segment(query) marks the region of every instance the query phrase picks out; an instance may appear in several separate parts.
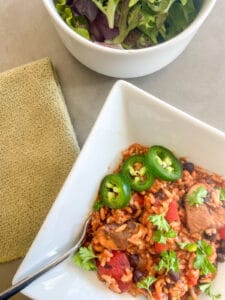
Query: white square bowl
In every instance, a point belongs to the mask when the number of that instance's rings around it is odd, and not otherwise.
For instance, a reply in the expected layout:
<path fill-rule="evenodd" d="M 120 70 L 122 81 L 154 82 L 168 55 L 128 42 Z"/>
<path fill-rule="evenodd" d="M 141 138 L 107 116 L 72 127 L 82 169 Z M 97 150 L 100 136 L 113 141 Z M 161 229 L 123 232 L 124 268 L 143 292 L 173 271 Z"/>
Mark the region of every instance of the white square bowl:
<path fill-rule="evenodd" d="M 225 134 L 213 128 L 124 81 L 118 81 L 112 89 L 88 138 L 77 160 L 60 193 L 48 215 L 41 229 L 14 278 L 14 283 L 21 279 L 42 264 L 71 246 L 79 233 L 86 215 L 90 212 L 97 193 L 101 179 L 108 173 L 114 169 L 121 156 L 121 151 L 134 142 L 146 145 L 161 144 L 175 152 L 177 156 L 184 156 L 193 162 L 225 177 Z M 39 300 L 59 300 L 63 299 L 70 300 L 98 300 L 102 299 L 113 300 L 125 300 L 134 298 L 127 294 L 117 295 L 106 288 L 104 284 L 99 281 L 95 273 L 81 270 L 74 265 L 72 260 L 68 260 L 41 277 L 23 291 L 28 297 Z M 225 265 L 221 264 L 214 284 L 216 292 L 220 292 L 225 300 Z M 208 299 L 202 295 L 199 299 Z"/>

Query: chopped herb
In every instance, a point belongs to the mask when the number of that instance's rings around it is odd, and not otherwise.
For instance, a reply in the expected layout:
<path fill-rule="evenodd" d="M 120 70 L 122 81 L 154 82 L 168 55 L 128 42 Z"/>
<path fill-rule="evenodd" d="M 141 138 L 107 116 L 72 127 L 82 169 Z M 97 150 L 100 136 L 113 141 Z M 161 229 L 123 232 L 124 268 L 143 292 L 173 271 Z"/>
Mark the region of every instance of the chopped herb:
<path fill-rule="evenodd" d="M 198 244 L 198 251 L 202 254 L 206 254 L 208 256 L 212 254 L 212 248 L 208 243 L 203 240 L 199 240 L 197 246 Z"/>
<path fill-rule="evenodd" d="M 168 238 L 173 238 L 177 237 L 177 232 L 171 229 L 169 231 L 165 232 L 158 230 L 155 231 L 153 235 L 153 240 L 159 243 L 166 244 L 167 237 Z"/>
<path fill-rule="evenodd" d="M 211 300 L 221 299 L 219 298 L 221 298 L 221 294 L 216 294 L 216 295 L 212 293 L 211 288 L 211 283 L 207 283 L 199 285 L 200 290 L 211 298 Z"/>
<path fill-rule="evenodd" d="M 152 222 L 152 224 L 156 226 L 158 230 L 165 231 L 166 231 L 166 232 L 170 230 L 170 226 L 166 220 L 164 216 L 164 214 L 159 214 L 161 215 L 153 215 L 149 216 L 148 220 Z"/>
<path fill-rule="evenodd" d="M 185 247 L 190 243 L 186 242 L 182 242 L 184 243 L 178 243 L 178 244 L 180 248 L 180 249 L 185 250 Z"/>
<path fill-rule="evenodd" d="M 143 279 L 139 282 L 137 283 L 137 287 L 140 288 L 146 289 L 148 291 L 150 290 L 150 286 L 156 281 L 156 278 L 153 276 L 149 276 Z"/>
<path fill-rule="evenodd" d="M 221 201 L 225 201 L 225 188 L 221 188 L 219 189 L 220 193 L 220 199 Z"/>
<path fill-rule="evenodd" d="M 166 270 L 166 274 L 171 270 L 175 272 L 173 273 L 178 273 L 179 269 L 179 261 L 176 255 L 176 252 L 172 251 L 165 251 L 161 253 L 161 259 L 158 266 L 155 268 L 160 271 L 160 270 L 164 269 Z"/>
<path fill-rule="evenodd" d="M 199 240 L 197 244 L 196 259 L 195 257 L 194 266 L 195 268 L 200 270 L 200 274 L 202 275 L 206 275 L 209 273 L 215 273 L 216 269 L 216 266 L 209 261 L 208 256 L 210 256 L 212 253 L 212 247 L 203 240 Z"/>
<path fill-rule="evenodd" d="M 203 186 L 199 186 L 199 187 L 195 189 L 192 193 L 187 195 L 186 197 L 186 201 L 190 204 L 188 205 L 194 206 L 192 205 L 198 206 L 204 203 L 204 199 L 207 195 L 207 191 L 205 187 Z"/>
<path fill-rule="evenodd" d="M 160 243 L 165 244 L 166 244 L 166 239 L 169 238 L 174 238 L 177 236 L 177 232 L 171 229 L 163 214 L 159 214 L 161 215 L 153 215 L 149 216 L 148 220 L 154 225 L 158 228 L 157 229 L 154 233 L 153 236 L 153 240 Z"/>
<path fill-rule="evenodd" d="M 101 201 L 96 201 L 93 206 L 93 209 L 95 212 L 100 210 L 104 205 L 105 204 Z"/>
<path fill-rule="evenodd" d="M 186 242 L 184 243 L 178 243 L 179 247 L 183 250 L 185 250 L 189 252 L 196 252 L 197 248 L 197 244 L 195 243 L 190 243 Z"/>
<path fill-rule="evenodd" d="M 86 270 L 96 270 L 97 268 L 94 260 L 96 257 L 96 255 L 94 253 L 91 245 L 87 246 L 89 247 L 80 247 L 78 251 L 74 254 L 73 259 L 76 265 Z"/>

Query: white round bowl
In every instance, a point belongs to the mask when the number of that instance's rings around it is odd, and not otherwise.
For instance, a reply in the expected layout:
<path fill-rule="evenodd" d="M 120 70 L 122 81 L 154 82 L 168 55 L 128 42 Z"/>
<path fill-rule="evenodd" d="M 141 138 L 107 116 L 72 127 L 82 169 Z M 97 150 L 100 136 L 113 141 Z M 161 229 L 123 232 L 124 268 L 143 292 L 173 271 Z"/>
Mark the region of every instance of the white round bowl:
<path fill-rule="evenodd" d="M 202 4 L 199 13 L 193 22 L 182 32 L 170 40 L 154 46 L 146 48 L 133 50 L 121 50 L 103 46 L 85 39 L 71 29 L 62 19 L 56 11 L 53 0 L 42 0 L 55 26 L 58 33 L 66 47 L 76 59 L 89 68 L 97 72 L 108 76 L 120 78 L 127 78 L 138 77 L 153 73 L 166 66 L 180 55 L 192 39 L 211 11 L 217 0 L 202 0 Z"/>

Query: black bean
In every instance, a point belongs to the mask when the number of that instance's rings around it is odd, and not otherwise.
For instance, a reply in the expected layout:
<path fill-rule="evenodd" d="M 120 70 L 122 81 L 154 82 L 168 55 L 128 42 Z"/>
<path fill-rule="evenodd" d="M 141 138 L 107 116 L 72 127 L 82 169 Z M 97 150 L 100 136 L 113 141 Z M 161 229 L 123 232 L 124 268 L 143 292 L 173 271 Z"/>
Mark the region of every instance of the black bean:
<path fill-rule="evenodd" d="M 177 273 L 176 274 L 173 270 L 169 270 L 168 275 L 169 273 L 170 278 L 175 282 L 177 282 L 179 280 L 180 276 L 179 272 Z"/>
<path fill-rule="evenodd" d="M 163 191 L 161 190 L 163 189 L 159 189 L 155 194 L 155 197 L 159 199 L 159 200 L 163 200 L 165 197 L 165 195 Z"/>
<path fill-rule="evenodd" d="M 208 178 L 207 177 L 206 181 L 209 185 L 210 184 L 212 183 L 212 179 Z"/>
<path fill-rule="evenodd" d="M 225 249 L 225 239 L 221 239 L 220 242 L 220 247 L 224 249 Z"/>
<path fill-rule="evenodd" d="M 183 208 L 185 208 L 185 197 L 183 197 L 179 199 L 179 205 Z"/>
<path fill-rule="evenodd" d="M 183 163 L 183 170 L 187 170 L 190 174 L 194 171 L 194 164 L 190 162 L 187 162 Z"/>
<path fill-rule="evenodd" d="M 131 266 L 135 268 L 136 266 L 137 268 L 139 260 L 138 255 L 134 254 L 133 254 L 129 256 L 129 261 Z"/>
<path fill-rule="evenodd" d="M 206 197 L 204 197 L 204 202 L 209 202 L 211 197 L 211 192 L 208 191 Z"/>
<path fill-rule="evenodd" d="M 225 254 L 225 248 L 220 247 L 218 248 L 217 249 L 217 253 Z"/>
<path fill-rule="evenodd" d="M 205 239 L 206 239 L 210 241 L 215 241 L 216 237 L 217 237 L 217 233 L 212 232 L 214 233 L 208 233 L 205 231 L 203 235 Z"/>
<path fill-rule="evenodd" d="M 223 240 L 225 239 L 221 240 L 219 246 L 217 250 L 218 253 L 222 253 L 225 254 L 225 240 Z"/>
<path fill-rule="evenodd" d="M 133 282 L 136 283 L 140 281 L 144 278 L 144 276 L 142 272 L 140 270 L 136 269 L 135 271 L 134 269 L 133 276 Z"/>
<path fill-rule="evenodd" d="M 225 262 L 225 255 L 221 253 L 217 253 L 217 256 L 216 261 L 219 262 Z"/>

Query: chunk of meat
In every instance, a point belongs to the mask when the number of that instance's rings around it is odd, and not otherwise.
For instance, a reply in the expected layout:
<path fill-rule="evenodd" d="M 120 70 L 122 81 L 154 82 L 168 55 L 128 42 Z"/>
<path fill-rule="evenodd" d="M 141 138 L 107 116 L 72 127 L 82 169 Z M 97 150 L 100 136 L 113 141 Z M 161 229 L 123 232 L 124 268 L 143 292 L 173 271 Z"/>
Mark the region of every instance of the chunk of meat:
<path fill-rule="evenodd" d="M 198 206 L 192 205 L 190 205 L 186 200 L 185 205 L 187 221 L 187 225 L 190 230 L 190 232 L 194 233 L 195 232 L 200 232 L 205 230 L 209 228 L 217 228 L 215 229 L 221 228 L 224 224 L 225 226 L 225 209 L 220 205 L 215 205 L 215 199 L 213 200 L 214 205 L 210 205 L 211 202 L 212 204 L 212 199 L 211 198 L 206 200 L 208 201 Z M 195 190 L 200 186 L 204 186 L 208 191 L 211 188 L 206 185 L 202 184 L 194 184 L 196 185 L 192 186 L 188 193 L 188 194 L 193 192 Z M 214 198 L 216 194 L 216 193 L 211 189 L 210 191 Z"/>
<path fill-rule="evenodd" d="M 143 236 L 146 232 L 146 230 L 143 225 L 133 221 L 130 221 L 122 225 L 115 224 L 115 223 L 111 224 L 107 224 L 99 228 L 96 234 L 96 240 L 104 247 L 111 250 L 126 250 L 130 242 L 132 243 L 132 239 L 135 239 L 135 242 L 138 242 L 138 240 L 142 240 Z"/>
<path fill-rule="evenodd" d="M 99 262 L 97 262 L 98 272 L 98 274 L 103 281 L 105 281 L 109 288 L 111 288 L 114 292 L 121 293 L 128 291 L 130 284 L 132 280 L 132 276 L 131 267 L 128 259 L 126 254 L 124 252 L 120 251 L 113 251 L 113 256 L 109 259 L 111 260 L 104 265 L 106 266 L 101 266 Z"/>

